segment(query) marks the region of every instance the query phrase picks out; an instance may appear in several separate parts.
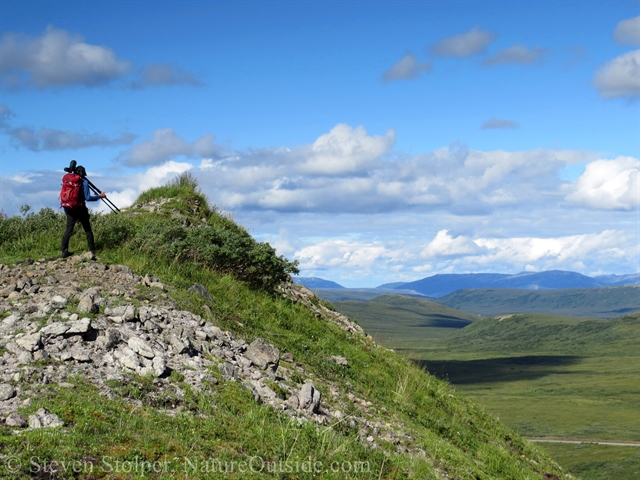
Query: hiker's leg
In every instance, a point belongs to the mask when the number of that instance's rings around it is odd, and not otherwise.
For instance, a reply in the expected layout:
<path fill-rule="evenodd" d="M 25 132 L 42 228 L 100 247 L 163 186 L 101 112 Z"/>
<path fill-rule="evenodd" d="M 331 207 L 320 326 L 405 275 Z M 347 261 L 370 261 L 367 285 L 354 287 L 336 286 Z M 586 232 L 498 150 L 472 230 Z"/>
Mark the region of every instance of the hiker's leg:
<path fill-rule="evenodd" d="M 66 219 L 66 229 L 61 242 L 61 250 L 64 257 L 68 252 L 68 246 L 70 238 L 73 233 L 74 227 L 78 219 L 67 209 L 65 209 Z"/>
<path fill-rule="evenodd" d="M 88 209 L 85 206 L 81 211 L 79 219 L 84 229 L 89 249 L 95 255 L 95 249 L 94 238 L 90 222 L 89 213 Z"/>

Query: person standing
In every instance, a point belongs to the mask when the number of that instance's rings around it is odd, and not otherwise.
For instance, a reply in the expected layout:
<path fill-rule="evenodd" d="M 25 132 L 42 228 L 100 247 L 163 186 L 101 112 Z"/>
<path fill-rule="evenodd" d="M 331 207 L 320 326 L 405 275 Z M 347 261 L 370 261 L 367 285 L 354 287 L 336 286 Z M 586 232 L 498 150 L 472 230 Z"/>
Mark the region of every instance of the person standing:
<path fill-rule="evenodd" d="M 88 201 L 97 201 L 102 198 L 106 198 L 106 194 L 103 191 L 96 195 L 92 195 L 88 180 L 86 178 L 86 169 L 82 166 L 77 166 L 74 170 L 63 177 L 63 185 L 60 197 L 61 201 L 61 205 L 64 209 L 66 216 L 66 229 L 61 244 L 62 254 L 62 258 L 66 258 L 74 254 L 68 251 L 68 245 L 76 223 L 80 222 L 85 232 L 86 237 L 89 249 L 95 259 L 95 249 L 94 238 L 90 222 L 89 213 L 86 203 Z"/>

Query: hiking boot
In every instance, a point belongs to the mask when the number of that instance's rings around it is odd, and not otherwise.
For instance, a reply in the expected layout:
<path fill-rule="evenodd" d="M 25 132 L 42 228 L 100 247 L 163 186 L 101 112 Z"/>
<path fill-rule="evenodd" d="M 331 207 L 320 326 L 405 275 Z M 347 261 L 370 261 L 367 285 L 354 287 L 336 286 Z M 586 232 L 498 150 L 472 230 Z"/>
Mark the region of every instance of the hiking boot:
<path fill-rule="evenodd" d="M 64 250 L 62 253 L 62 258 L 67 258 L 73 255 L 73 252 L 69 252 L 68 250 Z"/>

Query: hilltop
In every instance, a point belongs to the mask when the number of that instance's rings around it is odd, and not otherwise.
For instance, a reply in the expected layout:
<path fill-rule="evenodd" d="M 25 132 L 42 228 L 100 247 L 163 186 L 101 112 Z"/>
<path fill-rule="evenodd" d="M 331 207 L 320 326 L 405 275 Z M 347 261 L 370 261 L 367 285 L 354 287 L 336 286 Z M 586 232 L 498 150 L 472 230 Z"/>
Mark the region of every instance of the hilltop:
<path fill-rule="evenodd" d="M 256 242 L 244 229 L 211 207 L 188 174 L 165 186 L 144 193 L 132 207 L 117 215 L 96 216 L 93 221 L 99 252 L 98 262 L 81 255 L 62 260 L 56 257 L 64 218 L 50 209 L 0 221 L 0 313 L 2 336 L 0 371 L 1 450 L 0 476 L 16 478 L 140 478 L 210 478 L 215 471 L 233 478 L 480 478 L 545 479 L 570 478 L 547 456 L 445 383 L 377 344 L 359 326 L 305 288 L 292 283 L 289 276 L 297 271 L 295 263 L 277 255 L 268 244 Z M 70 250 L 82 250 L 84 238 L 73 237 Z"/>

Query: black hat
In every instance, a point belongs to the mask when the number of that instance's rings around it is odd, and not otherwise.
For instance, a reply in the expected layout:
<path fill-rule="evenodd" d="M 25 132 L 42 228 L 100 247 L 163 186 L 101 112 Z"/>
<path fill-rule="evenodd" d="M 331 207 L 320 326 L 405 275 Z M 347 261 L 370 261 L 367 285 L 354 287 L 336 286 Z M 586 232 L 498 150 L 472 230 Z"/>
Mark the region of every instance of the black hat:
<path fill-rule="evenodd" d="M 84 167 L 80 165 L 78 166 L 77 166 L 75 170 L 76 174 L 80 175 L 81 177 L 85 177 L 86 175 L 86 171 Z"/>

